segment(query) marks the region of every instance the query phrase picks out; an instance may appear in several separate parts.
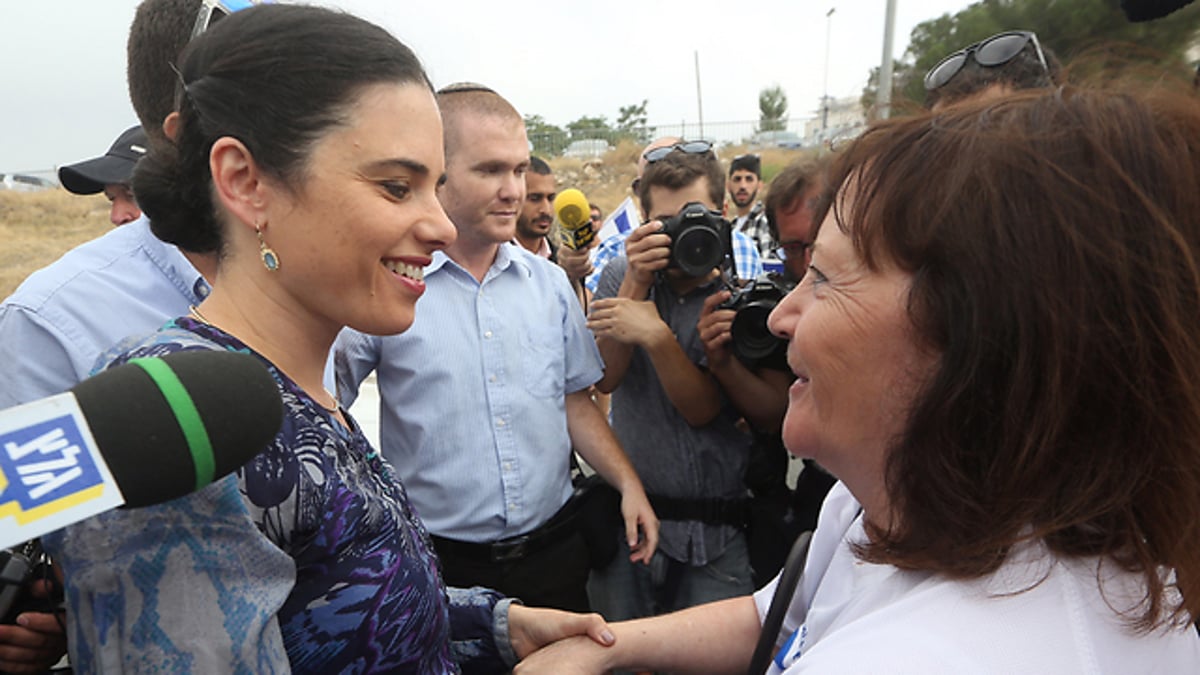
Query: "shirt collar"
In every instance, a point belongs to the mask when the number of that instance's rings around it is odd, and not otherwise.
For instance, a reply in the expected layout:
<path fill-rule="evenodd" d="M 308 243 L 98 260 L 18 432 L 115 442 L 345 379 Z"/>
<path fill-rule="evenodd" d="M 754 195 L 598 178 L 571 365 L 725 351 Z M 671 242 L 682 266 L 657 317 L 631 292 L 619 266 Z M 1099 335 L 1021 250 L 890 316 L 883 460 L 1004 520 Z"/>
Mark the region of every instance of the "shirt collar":
<path fill-rule="evenodd" d="M 514 263 L 528 274 L 532 271 L 529 261 L 522 258 L 520 252 L 525 250 L 517 244 L 500 244 L 495 259 L 491 266 L 488 276 L 492 276 L 504 272 Z M 444 251 L 439 250 L 434 252 L 430 265 L 426 267 L 425 272 L 426 277 L 441 270 L 449 261 L 456 267 L 462 268 L 447 256 Z"/>

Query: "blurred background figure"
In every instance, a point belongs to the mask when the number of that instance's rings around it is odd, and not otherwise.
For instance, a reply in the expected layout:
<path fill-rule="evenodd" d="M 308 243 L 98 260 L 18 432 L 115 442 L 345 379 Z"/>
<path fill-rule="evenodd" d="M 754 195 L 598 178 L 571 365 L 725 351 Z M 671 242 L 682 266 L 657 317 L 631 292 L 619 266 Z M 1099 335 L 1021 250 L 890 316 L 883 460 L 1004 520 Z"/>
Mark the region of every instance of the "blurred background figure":
<path fill-rule="evenodd" d="M 602 209 L 597 205 L 593 203 L 589 203 L 590 218 L 593 228 L 598 232 L 604 221 L 604 217 Z"/>
<path fill-rule="evenodd" d="M 91 195 L 103 192 L 111 204 L 110 221 L 117 226 L 132 222 L 142 215 L 129 184 L 134 167 L 147 150 L 147 137 L 141 126 L 134 126 L 123 132 L 104 155 L 61 167 L 58 172 L 60 183 L 70 192 L 80 195 Z"/>
<path fill-rule="evenodd" d="M 558 248 L 557 233 L 553 231 L 554 219 L 554 202 L 557 192 L 557 180 L 551 167 L 539 157 L 531 156 L 529 160 L 529 166 L 524 175 L 525 185 L 525 198 L 521 203 L 516 222 L 516 234 L 512 242 L 541 257 L 554 261 Z"/>
<path fill-rule="evenodd" d="M 762 202 L 758 198 L 761 185 L 761 157 L 756 154 L 745 154 L 734 157 L 731 161 L 726 182 L 726 189 L 733 208 L 730 219 L 735 229 L 754 240 L 762 258 L 768 258 L 775 244 L 770 235 L 767 219 Z"/>

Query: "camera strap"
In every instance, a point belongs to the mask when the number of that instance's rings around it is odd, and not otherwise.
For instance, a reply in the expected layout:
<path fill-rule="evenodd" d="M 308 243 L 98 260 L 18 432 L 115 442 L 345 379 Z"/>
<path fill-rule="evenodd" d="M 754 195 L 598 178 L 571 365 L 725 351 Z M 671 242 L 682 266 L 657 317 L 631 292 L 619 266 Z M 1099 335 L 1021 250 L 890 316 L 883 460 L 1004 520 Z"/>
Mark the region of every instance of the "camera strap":
<path fill-rule="evenodd" d="M 733 234 L 734 226 L 728 219 L 722 219 L 724 226 L 722 227 L 724 240 L 724 254 L 721 270 L 722 279 L 726 282 L 726 286 L 733 290 L 741 286 L 741 281 L 738 276 L 733 243 Z"/>

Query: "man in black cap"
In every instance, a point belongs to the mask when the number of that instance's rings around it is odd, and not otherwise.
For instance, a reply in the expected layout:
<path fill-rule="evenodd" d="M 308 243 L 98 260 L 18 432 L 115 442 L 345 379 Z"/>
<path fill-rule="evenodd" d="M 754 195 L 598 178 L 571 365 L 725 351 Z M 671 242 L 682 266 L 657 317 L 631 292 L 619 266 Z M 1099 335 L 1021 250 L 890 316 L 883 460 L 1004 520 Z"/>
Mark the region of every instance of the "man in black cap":
<path fill-rule="evenodd" d="M 81 195 L 90 195 L 103 192 L 111 203 L 110 221 L 117 226 L 134 221 L 141 216 L 141 211 L 135 200 L 130 186 L 133 169 L 139 159 L 146 153 L 147 137 L 141 126 L 134 126 L 120 135 L 105 155 L 59 168 L 58 174 L 61 183 L 70 192 Z"/>
<path fill-rule="evenodd" d="M 757 198 L 761 182 L 761 158 L 754 154 L 744 154 L 736 157 L 731 161 L 726 188 L 735 210 L 730 216 L 735 229 L 753 239 L 762 258 L 771 258 L 775 243 L 770 233 L 768 221 L 762 203 Z"/>

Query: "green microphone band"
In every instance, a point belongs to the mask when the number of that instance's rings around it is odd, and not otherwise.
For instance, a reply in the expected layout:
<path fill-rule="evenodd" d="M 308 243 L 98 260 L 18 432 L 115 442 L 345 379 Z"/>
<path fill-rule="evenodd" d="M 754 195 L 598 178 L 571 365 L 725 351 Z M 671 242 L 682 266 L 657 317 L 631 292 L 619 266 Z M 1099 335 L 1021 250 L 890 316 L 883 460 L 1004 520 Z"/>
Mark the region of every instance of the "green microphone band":
<path fill-rule="evenodd" d="M 215 471 L 215 462 L 211 442 L 198 410 L 186 388 L 177 375 L 166 362 L 159 358 L 137 358 L 129 360 L 143 369 L 155 383 L 166 400 L 184 436 L 193 461 L 196 479 L 196 491 L 212 482 Z"/>

